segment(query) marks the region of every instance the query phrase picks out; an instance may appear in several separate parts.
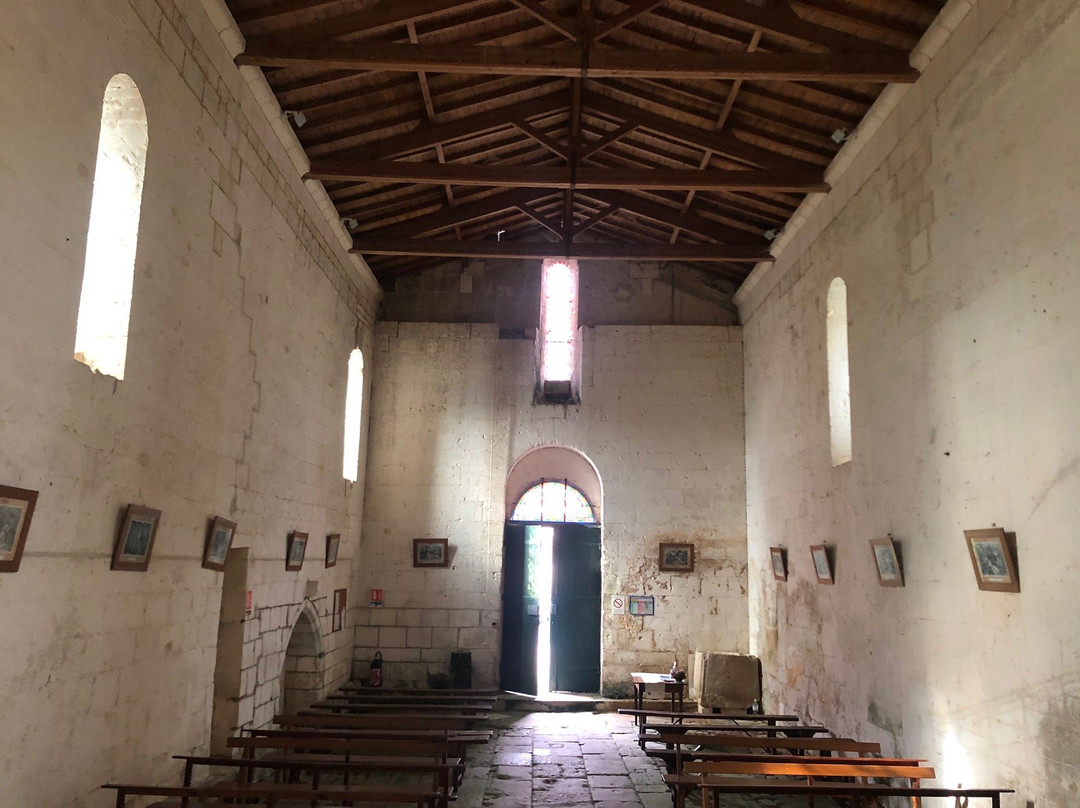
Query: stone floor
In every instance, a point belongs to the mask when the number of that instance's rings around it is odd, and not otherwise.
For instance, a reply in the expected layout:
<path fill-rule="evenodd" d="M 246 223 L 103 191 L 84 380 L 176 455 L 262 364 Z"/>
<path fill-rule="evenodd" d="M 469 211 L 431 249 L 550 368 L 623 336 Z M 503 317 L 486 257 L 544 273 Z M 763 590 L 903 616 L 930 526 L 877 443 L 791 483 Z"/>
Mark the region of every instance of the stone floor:
<path fill-rule="evenodd" d="M 630 718 L 613 713 L 555 712 L 521 712 L 492 716 L 492 723 L 498 730 L 490 745 L 470 749 L 467 773 L 455 804 L 457 808 L 532 808 L 536 806 L 591 806 L 595 808 L 671 808 L 672 800 L 662 780 L 663 766 L 643 753 L 637 744 L 635 728 Z M 722 808 L 790 808 L 806 806 L 803 799 L 722 796 Z M 818 800 L 820 808 L 832 801 Z"/>

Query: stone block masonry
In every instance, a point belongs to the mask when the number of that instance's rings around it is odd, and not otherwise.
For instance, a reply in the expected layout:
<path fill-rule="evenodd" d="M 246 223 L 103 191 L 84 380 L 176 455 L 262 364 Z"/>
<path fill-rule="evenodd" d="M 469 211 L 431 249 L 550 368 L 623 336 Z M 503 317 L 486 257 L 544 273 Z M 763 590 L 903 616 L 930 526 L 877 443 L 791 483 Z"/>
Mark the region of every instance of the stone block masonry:
<path fill-rule="evenodd" d="M 0 628 L 3 701 L 0 707 L 0 808 L 40 805 L 93 808 L 110 804 L 98 785 L 107 780 L 173 780 L 176 753 L 209 751 L 222 574 L 200 566 L 207 523 L 216 513 L 238 522 L 235 546 L 250 548 L 246 582 L 256 608 L 244 626 L 241 670 L 229 673 L 240 689 L 238 726 L 265 725 L 282 701 L 281 675 L 290 631 L 306 602 L 321 635 L 323 688 L 348 678 L 354 613 L 347 614 L 346 631 L 330 632 L 328 609 L 333 589 L 352 586 L 364 486 L 340 479 L 346 364 L 358 338 L 369 358 L 376 301 L 373 282 L 358 271 L 308 192 L 198 0 L 62 1 L 8 4 L 2 15 L 4 102 L 0 239 L 4 242 L 0 417 L 0 482 L 41 491 L 21 569 L 0 579 L 0 612 L 17 616 Z M 103 91 L 118 71 L 131 75 L 145 102 L 149 140 L 137 252 L 125 381 L 95 375 L 72 358 Z M 164 513 L 148 571 L 141 573 L 108 570 L 119 515 L 128 503 L 150 505 Z M 308 532 L 312 540 L 302 572 L 285 571 L 286 536 L 292 529 Z M 323 567 L 323 536 L 334 531 L 342 536 L 337 567 Z"/>
<path fill-rule="evenodd" d="M 386 683 L 423 686 L 430 674 L 447 673 L 452 650 L 471 651 L 475 686 L 497 685 L 502 619 L 500 602 L 506 478 L 514 460 L 536 446 L 555 444 L 578 448 L 596 464 L 604 485 L 603 582 L 604 594 L 652 594 L 658 611 L 653 618 L 603 615 L 603 687 L 614 690 L 627 685 L 630 670 L 668 668 L 674 653 L 684 660 L 693 649 L 747 651 L 741 331 L 734 327 L 686 326 L 614 326 L 583 330 L 583 387 L 580 407 L 533 406 L 533 347 L 530 341 L 499 339 L 497 325 L 382 323 L 377 326 L 370 463 L 381 472 L 368 478 L 360 590 L 384 589 L 384 606 L 360 605 L 354 674 L 364 678 L 375 650 L 383 652 Z M 658 573 L 659 542 L 695 542 L 698 567 L 693 575 Z M 449 537 L 452 551 L 448 569 L 415 569 L 411 560 L 412 538 Z"/>

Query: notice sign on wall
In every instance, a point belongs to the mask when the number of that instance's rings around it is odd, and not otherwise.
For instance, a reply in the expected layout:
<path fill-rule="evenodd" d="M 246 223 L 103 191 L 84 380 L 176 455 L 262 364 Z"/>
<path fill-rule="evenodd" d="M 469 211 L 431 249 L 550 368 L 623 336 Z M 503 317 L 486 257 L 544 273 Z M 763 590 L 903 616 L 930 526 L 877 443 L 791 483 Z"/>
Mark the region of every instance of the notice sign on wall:
<path fill-rule="evenodd" d="M 245 615 L 248 619 L 253 615 L 253 591 L 247 590 L 245 594 Z"/>
<path fill-rule="evenodd" d="M 614 615 L 622 615 L 626 614 L 627 604 L 625 595 L 613 595 L 610 599 L 610 613 Z"/>
<path fill-rule="evenodd" d="M 381 607 L 383 604 L 383 589 L 370 589 L 370 605 L 373 607 Z"/>

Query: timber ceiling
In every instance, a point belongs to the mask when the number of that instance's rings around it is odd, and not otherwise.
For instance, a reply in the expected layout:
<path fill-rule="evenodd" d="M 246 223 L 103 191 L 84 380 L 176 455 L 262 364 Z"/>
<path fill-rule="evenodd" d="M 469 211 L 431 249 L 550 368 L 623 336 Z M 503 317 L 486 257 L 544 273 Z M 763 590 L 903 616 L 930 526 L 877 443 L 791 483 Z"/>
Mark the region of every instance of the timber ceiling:
<path fill-rule="evenodd" d="M 247 42 L 237 64 L 261 66 L 284 111 L 301 111 L 307 122 L 295 130 L 312 164 L 309 177 L 323 181 L 342 218 L 355 220 L 354 245 L 381 281 L 455 258 L 568 256 L 596 260 L 677 261 L 738 284 L 758 260 L 769 260 L 767 232 L 782 228 L 807 193 L 827 190 L 823 176 L 845 133 L 852 132 L 887 83 L 915 81 L 908 54 L 944 4 L 938 0 L 344 0 L 227 0 Z"/>

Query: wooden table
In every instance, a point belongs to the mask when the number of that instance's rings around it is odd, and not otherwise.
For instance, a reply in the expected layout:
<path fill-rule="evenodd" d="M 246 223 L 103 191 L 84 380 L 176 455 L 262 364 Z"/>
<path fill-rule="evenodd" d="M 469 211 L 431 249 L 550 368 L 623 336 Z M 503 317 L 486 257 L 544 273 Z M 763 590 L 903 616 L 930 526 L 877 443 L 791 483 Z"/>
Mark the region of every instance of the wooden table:
<path fill-rule="evenodd" d="M 663 685 L 664 693 L 670 696 L 671 711 L 682 713 L 685 687 L 685 679 L 677 682 L 672 676 L 665 674 L 638 672 L 632 672 L 631 677 L 633 685 L 635 710 L 643 710 L 645 690 L 648 685 Z M 639 716 L 634 719 L 639 726 L 644 722 L 644 716 Z"/>

